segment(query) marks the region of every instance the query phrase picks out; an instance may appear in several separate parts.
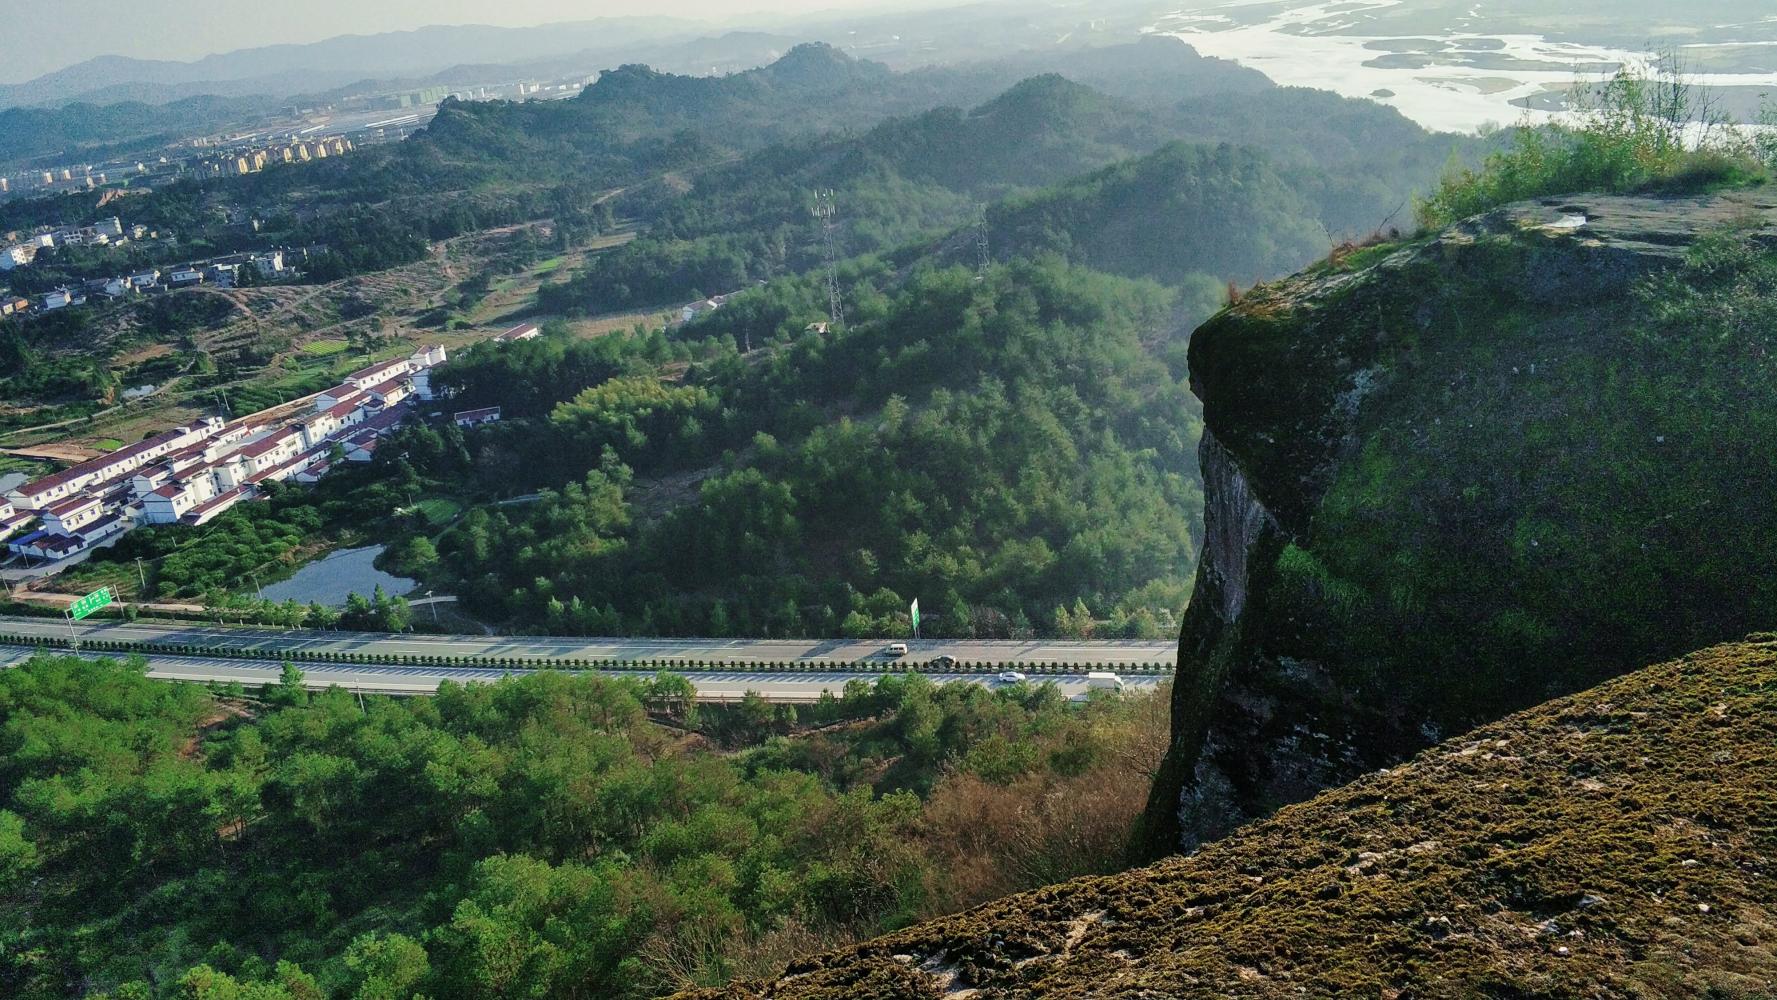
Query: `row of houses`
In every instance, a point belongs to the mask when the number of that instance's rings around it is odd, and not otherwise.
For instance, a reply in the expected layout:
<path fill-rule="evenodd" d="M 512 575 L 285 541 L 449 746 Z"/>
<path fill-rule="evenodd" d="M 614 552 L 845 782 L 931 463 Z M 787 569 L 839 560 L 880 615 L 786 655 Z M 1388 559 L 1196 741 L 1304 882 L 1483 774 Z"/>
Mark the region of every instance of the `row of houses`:
<path fill-rule="evenodd" d="M 430 370 L 447 359 L 444 347 L 431 345 L 405 358 L 382 362 L 351 374 L 338 386 L 316 396 L 310 411 L 277 420 L 285 406 L 227 422 L 216 416 L 166 432 L 51 475 L 21 485 L 0 499 L 0 539 L 16 555 L 43 560 L 64 560 L 141 524 L 201 525 L 259 494 L 265 482 L 316 482 L 335 461 L 370 461 L 379 440 L 407 416 L 413 399 L 432 399 Z"/>
<path fill-rule="evenodd" d="M 156 238 L 159 233 L 139 224 L 126 228 L 119 218 L 114 216 L 85 226 L 43 227 L 22 236 L 16 233 L 9 235 L 6 245 L 0 247 L 0 272 L 9 271 L 32 264 L 41 250 L 67 246 L 114 246 L 127 244 L 132 240 Z"/>
<path fill-rule="evenodd" d="M 200 172 L 213 176 L 243 175 L 261 171 L 270 165 L 302 163 L 346 154 L 355 150 L 354 142 L 342 136 L 296 140 L 287 144 L 231 150 L 224 155 L 202 160 L 198 168 Z"/>
<path fill-rule="evenodd" d="M 44 310 L 53 310 L 86 303 L 97 295 L 115 299 L 132 295 L 208 284 L 221 288 L 232 288 L 239 284 L 242 271 L 251 268 L 262 280 L 277 280 L 290 276 L 294 271 L 286 256 L 289 251 L 272 250 L 263 252 L 238 253 L 208 260 L 177 265 L 166 269 L 150 268 L 131 274 L 91 279 L 76 286 L 66 286 L 41 294 L 38 307 Z"/>

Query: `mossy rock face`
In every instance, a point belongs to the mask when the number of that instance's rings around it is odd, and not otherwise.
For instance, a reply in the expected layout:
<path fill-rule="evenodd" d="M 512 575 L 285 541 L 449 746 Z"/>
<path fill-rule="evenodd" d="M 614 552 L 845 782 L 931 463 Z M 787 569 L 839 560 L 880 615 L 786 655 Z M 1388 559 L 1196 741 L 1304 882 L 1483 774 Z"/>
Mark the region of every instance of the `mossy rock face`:
<path fill-rule="evenodd" d="M 1360 266 L 1323 266 L 1255 291 L 1198 330 L 1191 348 L 1192 381 L 1205 406 L 1206 541 L 1193 605 L 1182 636 L 1173 746 L 1147 819 L 1146 847 L 1156 853 L 1193 846 L 1292 800 L 1415 752 L 1438 738 L 1612 676 L 1634 665 L 1771 626 L 1777 611 L 1777 301 L 1777 193 L 1754 191 L 1693 198 L 1585 197 L 1511 206 L 1407 245 L 1365 251 Z"/>
<path fill-rule="evenodd" d="M 1769 996 L 1777 975 L 1777 844 L 1777 643 L 1747 641 L 1637 672 L 1470 733 L 1403 765 L 1281 811 L 1193 855 L 1115 876 L 1081 880 L 1013 897 L 833 954 L 797 961 L 775 982 L 686 995 L 697 1000 L 893 1000 L 1054 998 L 1487 997 L 1636 997 Z"/>

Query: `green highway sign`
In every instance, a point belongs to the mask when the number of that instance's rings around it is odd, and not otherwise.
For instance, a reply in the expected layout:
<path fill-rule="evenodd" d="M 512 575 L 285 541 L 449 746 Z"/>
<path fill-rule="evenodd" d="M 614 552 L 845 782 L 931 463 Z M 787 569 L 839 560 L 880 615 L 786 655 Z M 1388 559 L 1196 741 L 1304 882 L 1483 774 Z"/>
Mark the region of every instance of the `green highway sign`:
<path fill-rule="evenodd" d="M 108 586 L 78 599 L 70 608 L 70 615 L 73 620 L 82 620 L 112 603 L 113 599 L 112 592 Z"/>

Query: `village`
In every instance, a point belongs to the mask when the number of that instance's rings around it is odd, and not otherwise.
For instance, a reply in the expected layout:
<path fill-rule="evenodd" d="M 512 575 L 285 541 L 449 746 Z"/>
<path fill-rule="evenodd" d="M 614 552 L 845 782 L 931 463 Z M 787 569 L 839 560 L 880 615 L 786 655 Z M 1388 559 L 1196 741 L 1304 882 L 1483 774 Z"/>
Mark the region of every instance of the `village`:
<path fill-rule="evenodd" d="M 245 251 L 160 267 L 143 267 L 67 283 L 38 293 L 34 298 L 0 291 L 0 317 L 50 311 L 85 304 L 93 295 L 114 299 L 206 284 L 221 288 L 231 288 L 249 281 L 274 282 L 296 275 L 296 261 L 305 260 L 316 248 L 274 249 Z M 10 234 L 12 241 L 0 247 L 0 272 L 21 272 L 37 263 L 40 252 L 69 247 L 106 248 L 161 239 L 163 234 L 140 225 L 126 226 L 115 216 L 82 226 L 45 227 L 28 234 Z"/>
<path fill-rule="evenodd" d="M 347 375 L 342 383 L 321 393 L 229 421 L 212 415 L 18 486 L 0 499 L 0 537 L 11 555 L 41 569 L 77 557 L 142 524 L 203 525 L 239 504 L 258 498 L 267 482 L 315 483 L 338 462 L 369 462 L 382 438 L 409 416 L 415 402 L 435 399 L 431 371 L 447 359 L 444 346 L 425 346 L 406 357 L 379 362 Z M 529 324 L 508 331 L 498 339 L 510 341 L 536 335 L 536 326 Z"/>

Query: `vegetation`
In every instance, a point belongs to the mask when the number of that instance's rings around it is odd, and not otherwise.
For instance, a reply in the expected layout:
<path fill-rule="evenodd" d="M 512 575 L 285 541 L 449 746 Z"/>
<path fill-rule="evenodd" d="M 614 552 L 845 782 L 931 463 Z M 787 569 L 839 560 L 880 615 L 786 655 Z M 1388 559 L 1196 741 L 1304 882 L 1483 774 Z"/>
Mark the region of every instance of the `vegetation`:
<path fill-rule="evenodd" d="M 690 995 L 707 1000 L 914 1000 L 971 990 L 1008 999 L 1126 993 L 1194 998 L 1391 995 L 1451 998 L 1510 996 L 1764 997 L 1777 973 L 1777 955 L 1767 934 L 1777 882 L 1760 860 L 1777 846 L 1771 823 L 1777 767 L 1767 743 L 1777 659 L 1768 635 L 1755 643 L 1717 648 L 1640 672 L 1473 732 L 1409 763 L 1279 812 L 1200 852 L 1143 870 L 1055 886 L 827 955 L 794 961 L 783 979 Z"/>
<path fill-rule="evenodd" d="M 1714 109 L 1704 93 L 1689 83 L 1673 59 L 1666 59 L 1651 77 L 1626 68 L 1599 87 L 1576 86 L 1574 97 L 1581 110 L 1578 122 L 1521 127 L 1515 131 L 1511 148 L 1491 155 L 1482 167 L 1456 171 L 1417 206 L 1421 225 L 1438 228 L 1506 204 L 1535 197 L 1583 192 L 1625 193 L 1650 189 L 1691 190 L 1741 186 L 1765 176 L 1765 164 L 1772 162 L 1764 143 L 1750 140 Z"/>
<path fill-rule="evenodd" d="M 1630 665 L 1763 628 L 1777 610 L 1764 572 L 1776 526 L 1763 496 L 1777 485 L 1777 470 L 1754 443 L 1777 418 L 1766 384 L 1777 270 L 1769 247 L 1771 196 L 1755 188 L 1670 200 L 1579 194 L 1507 207 L 1466 222 L 1458 235 L 1368 252 L 1361 267 L 1318 269 L 1254 291 L 1194 333 L 1189 364 L 1216 447 L 1205 452 L 1230 502 L 1248 495 L 1270 515 L 1216 559 L 1240 560 L 1246 571 L 1239 594 L 1206 592 L 1202 575 L 1182 635 L 1192 689 L 1178 696 L 1179 740 L 1153 804 L 1154 850 L 1174 850 L 1183 803 L 1185 838 L 1212 837 L 1305 793 L 1302 775 L 1323 786 L 1399 759 L 1436 738 L 1611 677 Z M 1266 697 L 1266 718 L 1244 717 L 1226 707 Z M 1308 720 L 1325 739 L 1304 746 L 1287 733 Z"/>
<path fill-rule="evenodd" d="M 257 701 L 147 680 L 136 665 L 42 657 L 0 674 L 0 992 L 26 1000 L 70 996 L 130 998 L 641 997 L 767 971 L 796 953 L 878 932 L 1058 877 L 1112 869 L 1163 738 L 1162 700 L 1102 698 L 1072 707 L 1050 687 L 937 687 L 917 676 L 887 678 L 798 710 L 751 698 L 732 708 L 693 707 L 685 680 L 663 676 L 645 681 L 543 674 L 487 686 L 446 685 L 435 698 L 400 700 L 306 693 L 293 667 Z M 1013 806 L 1027 795 L 1049 803 L 1037 811 Z"/>
<path fill-rule="evenodd" d="M 437 542 L 443 586 L 499 620 L 573 634 L 884 635 L 905 631 L 908 603 L 917 596 L 927 610 L 928 635 L 1005 636 L 1037 634 L 1159 636 L 1171 630 L 1196 553 L 1191 526 L 1202 502 L 1191 473 L 1196 416 L 1183 376 L 1171 296 L 1156 286 L 1096 275 L 1052 260 L 996 267 L 981 278 L 960 268 L 919 270 L 891 293 L 875 290 L 881 271 L 858 274 L 851 325 L 823 334 L 809 329 L 811 285 L 788 281 L 743 297 L 695 330 L 711 337 L 687 349 L 700 360 L 675 381 L 661 378 L 675 347 L 652 335 L 574 342 L 560 335 L 473 351 L 437 377 L 460 390 L 463 405 L 502 402 L 523 419 L 471 434 L 414 430 L 403 442 L 421 480 L 439 487 L 466 478 L 509 489 L 559 483 L 534 504 L 475 510 Z M 739 341 L 771 348 L 748 361 L 736 351 Z"/>

